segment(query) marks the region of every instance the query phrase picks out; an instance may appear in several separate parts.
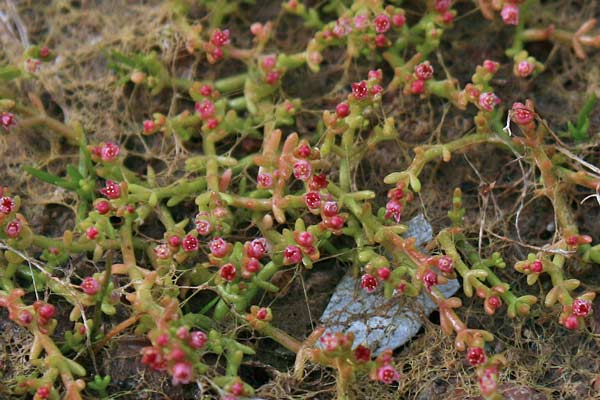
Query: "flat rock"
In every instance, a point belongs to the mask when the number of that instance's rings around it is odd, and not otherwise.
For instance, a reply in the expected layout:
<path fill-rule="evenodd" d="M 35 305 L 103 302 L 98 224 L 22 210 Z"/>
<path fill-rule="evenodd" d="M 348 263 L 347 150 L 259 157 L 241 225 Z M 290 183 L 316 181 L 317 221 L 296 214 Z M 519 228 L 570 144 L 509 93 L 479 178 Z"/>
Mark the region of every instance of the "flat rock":
<path fill-rule="evenodd" d="M 380 286 L 376 292 L 370 294 L 360 289 L 358 280 L 348 272 L 342 279 L 336 288 L 321 318 L 321 322 L 327 327 L 326 333 L 333 332 L 354 333 L 355 338 L 354 345 L 365 344 L 372 349 L 375 355 L 379 354 L 386 349 L 394 349 L 402 345 L 412 338 L 419 330 L 421 326 L 419 315 L 414 311 L 420 309 L 427 315 L 434 311 L 437 307 L 425 292 L 413 299 L 397 296 L 387 299 L 383 296 L 383 291 Z M 420 214 L 408 222 L 408 230 L 404 236 L 416 238 L 417 245 L 420 246 L 432 240 L 432 227 L 421 213 Z M 450 280 L 447 284 L 437 286 L 446 296 L 450 296 L 458 290 L 459 284 L 457 280 Z"/>

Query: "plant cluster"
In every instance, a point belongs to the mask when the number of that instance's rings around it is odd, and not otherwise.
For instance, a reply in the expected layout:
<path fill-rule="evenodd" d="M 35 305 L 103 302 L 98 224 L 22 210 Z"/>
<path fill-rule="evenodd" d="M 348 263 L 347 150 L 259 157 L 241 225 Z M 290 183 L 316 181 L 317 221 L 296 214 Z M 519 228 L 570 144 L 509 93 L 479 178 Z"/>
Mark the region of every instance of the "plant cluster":
<path fill-rule="evenodd" d="M 417 18 L 398 1 L 365 0 L 353 1 L 331 0 L 319 10 L 296 0 L 284 1 L 281 12 L 300 18 L 313 33 L 304 50 L 291 54 L 275 48 L 276 22 L 254 22 L 243 35 L 252 37 L 248 46 L 228 28 L 227 19 L 238 11 L 238 1 L 204 1 L 210 16 L 196 22 L 191 16 L 194 1 L 172 0 L 164 5 L 174 30 L 184 39 L 187 55 L 209 66 L 234 61 L 244 66 L 241 73 L 225 77 L 188 79 L 176 75 L 158 53 L 128 54 L 115 51 L 109 57 L 119 85 L 133 85 L 155 97 L 173 93 L 190 98 L 190 106 L 168 114 L 148 110 L 148 119 L 139 121 L 138 132 L 149 140 L 161 136 L 178 147 L 200 142 L 201 150 L 186 157 L 182 174 L 161 179 L 150 164 L 141 175 L 126 165 L 127 148 L 117 141 L 96 142 L 78 123 L 60 121 L 46 112 L 39 98 L 19 96 L 9 89 L 41 83 L 40 70 L 60 56 L 47 46 L 30 46 L 22 56 L 23 64 L 0 67 L 0 123 L 5 137 L 39 126 L 62 140 L 64 146 L 78 149 L 78 162 L 66 166 L 62 176 L 28 164 L 21 167 L 34 178 L 72 193 L 76 199 L 76 220 L 58 238 L 39 233 L 27 216 L 28 203 L 9 187 L 0 187 L 0 307 L 7 309 L 10 320 L 29 331 L 33 339 L 30 351 L 31 375 L 16 377 L 12 393 L 30 395 L 37 399 L 80 399 L 87 393 L 106 395 L 110 377 L 91 377 L 76 356 L 109 346 L 112 338 L 131 328 L 148 340 L 139 357 L 142 364 L 169 375 L 176 386 L 208 378 L 221 398 L 231 400 L 253 395 L 254 389 L 239 376 L 243 360 L 256 353 L 252 345 L 238 336 L 240 330 L 250 330 L 269 337 L 296 354 L 295 375 L 301 378 L 307 362 L 336 370 L 338 399 L 350 399 L 357 373 L 389 386 L 402 380 L 401 368 L 395 365 L 391 350 L 374 357 L 365 343 L 355 343 L 353 334 L 327 333 L 320 326 L 304 340 L 293 337 L 273 324 L 279 316 L 260 304 L 260 294 L 281 291 L 272 278 L 281 271 L 317 268 L 333 256 L 353 264 L 358 286 L 372 296 L 415 297 L 425 291 L 439 308 L 441 330 L 453 339 L 477 376 L 481 393 L 487 399 L 500 398 L 498 373 L 508 361 L 489 347 L 495 332 L 470 327 L 460 312 L 462 299 L 444 296 L 437 286 L 458 277 L 465 297 L 478 297 L 486 314 L 504 313 L 511 319 L 527 317 L 537 306 L 538 296 L 516 292 L 512 282 L 501 279 L 500 268 L 514 268 L 531 286 L 542 279 L 552 286 L 542 300 L 543 306 L 557 311 L 556 321 L 570 331 L 585 329 L 595 295 L 569 273 L 573 267 L 588 269 L 600 263 L 599 239 L 581 233 L 564 190 L 574 186 L 597 193 L 600 183 L 599 171 L 568 151 L 528 99 L 500 99 L 494 78 L 506 64 L 517 79 L 531 79 L 546 68 L 525 49 L 531 41 L 570 46 L 580 59 L 600 44 L 600 35 L 593 35 L 594 21 L 588 21 L 575 31 L 527 25 L 531 10 L 541 7 L 535 0 L 477 0 L 478 10 L 491 23 L 504 23 L 514 36 L 503 60 L 478 59 L 470 81 L 461 83 L 435 61 L 446 32 L 459 23 L 459 5 L 450 0 L 428 0 Z M 456 188 L 448 214 L 451 224 L 437 233 L 428 253 L 416 247 L 414 238 L 406 237 L 405 213 L 422 191 L 421 173 L 429 163 L 449 162 L 455 155 L 487 144 L 516 156 L 539 176 L 538 195 L 548 197 L 556 218 L 556 234 L 549 244 L 513 263 L 498 252 L 487 254 L 476 247 L 465 224 L 462 191 Z M 387 193 L 357 186 L 355 173 L 383 142 L 398 141 L 400 121 L 383 113 L 385 98 L 398 96 L 438 99 L 473 116 L 473 129 L 459 138 L 413 147 L 414 157 L 408 168 L 380 177 L 388 187 Z M 352 63 L 375 59 L 378 66 L 338 90 L 345 95 L 321 113 L 319 122 L 311 135 L 300 135 L 294 131 L 303 100 L 282 95 L 282 82 L 291 71 L 305 68 L 316 74 L 334 50 L 343 55 L 343 75 L 349 77 Z M 591 97 L 574 124 L 569 122 L 564 141 L 586 142 L 595 98 Z M 97 272 L 83 276 L 63 276 L 62 267 L 78 256 L 88 258 L 98 266 Z M 142 228 L 154 219 L 160 222 L 162 240 L 148 239 Z M 68 310 L 69 329 L 57 331 L 57 309 Z M 186 306 L 186 298 L 202 293 L 207 300 L 198 308 Z M 195 210 L 184 216 L 174 210 L 191 203 Z"/>

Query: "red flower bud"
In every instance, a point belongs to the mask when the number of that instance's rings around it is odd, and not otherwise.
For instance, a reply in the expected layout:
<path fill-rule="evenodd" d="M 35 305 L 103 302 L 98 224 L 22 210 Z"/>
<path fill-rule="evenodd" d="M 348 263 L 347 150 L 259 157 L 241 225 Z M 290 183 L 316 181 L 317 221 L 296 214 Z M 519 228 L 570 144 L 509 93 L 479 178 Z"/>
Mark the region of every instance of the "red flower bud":
<path fill-rule="evenodd" d="M 299 263 L 302 259 L 302 254 L 301 250 L 296 246 L 290 245 L 284 249 L 284 264 L 286 265 L 295 264 Z"/>
<path fill-rule="evenodd" d="M 319 193 L 314 191 L 312 191 L 305 194 L 304 199 L 305 203 L 309 209 L 316 209 L 320 207 L 321 201 L 321 197 Z"/>
<path fill-rule="evenodd" d="M 199 349 L 203 347 L 206 343 L 208 341 L 208 337 L 204 332 L 200 331 L 192 331 L 189 338 L 188 342 L 191 347 L 195 349 Z"/>
<path fill-rule="evenodd" d="M 90 240 L 95 240 L 98 235 L 99 235 L 99 230 L 94 226 L 90 226 L 86 231 L 86 237 Z"/>
<path fill-rule="evenodd" d="M 52 304 L 44 303 L 39 307 L 37 311 L 39 316 L 44 319 L 48 320 L 52 319 L 55 315 L 56 314 L 56 310 L 54 306 Z"/>
<path fill-rule="evenodd" d="M 390 269 L 386 267 L 382 267 L 377 270 L 377 274 L 380 279 L 384 281 L 388 280 L 391 274 L 391 270 Z"/>
<path fill-rule="evenodd" d="M 100 290 L 100 283 L 93 277 L 88 277 L 84 278 L 80 286 L 83 292 L 88 295 L 93 295 L 97 294 Z"/>
<path fill-rule="evenodd" d="M 340 103 L 336 106 L 336 114 L 338 118 L 343 118 L 347 117 L 350 113 L 350 109 L 348 103 L 344 102 Z"/>
<path fill-rule="evenodd" d="M 298 243 L 300 246 L 305 247 L 309 247 L 313 244 L 314 240 L 314 236 L 312 233 L 305 231 L 306 232 L 295 233 L 294 238 L 297 244 Z"/>
<path fill-rule="evenodd" d="M 1 197 L 0 198 L 0 213 L 3 214 L 10 214 L 15 208 L 15 203 L 13 199 L 9 197 L 5 196 Z"/>
<path fill-rule="evenodd" d="M 105 200 L 101 200 L 97 202 L 94 207 L 97 212 L 102 215 L 106 214 L 110 211 L 111 207 L 109 202 Z"/>

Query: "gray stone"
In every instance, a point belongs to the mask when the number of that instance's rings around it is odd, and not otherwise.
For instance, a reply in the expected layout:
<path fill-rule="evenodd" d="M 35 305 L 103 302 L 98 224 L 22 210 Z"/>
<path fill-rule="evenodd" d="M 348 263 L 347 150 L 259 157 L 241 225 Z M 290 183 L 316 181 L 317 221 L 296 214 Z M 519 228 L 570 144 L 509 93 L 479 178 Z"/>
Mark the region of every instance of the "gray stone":
<path fill-rule="evenodd" d="M 416 310 L 421 310 L 427 316 L 437 307 L 426 293 L 421 293 L 416 299 L 394 296 L 390 299 L 385 299 L 381 287 L 375 292 L 370 294 L 360 289 L 358 280 L 350 274 L 346 274 L 336 288 L 325 311 L 321 317 L 321 321 L 327 328 L 326 332 L 334 332 L 355 333 L 355 346 L 363 343 L 373 350 L 375 355 L 379 354 L 386 349 L 394 349 L 402 345 L 412 338 L 421 328 L 420 318 Z M 416 237 L 417 245 L 421 246 L 432 239 L 432 228 L 422 214 L 408 222 L 408 230 L 405 237 Z M 438 286 L 445 296 L 450 296 L 458 290 L 459 284 L 457 280 L 450 280 L 447 284 Z"/>

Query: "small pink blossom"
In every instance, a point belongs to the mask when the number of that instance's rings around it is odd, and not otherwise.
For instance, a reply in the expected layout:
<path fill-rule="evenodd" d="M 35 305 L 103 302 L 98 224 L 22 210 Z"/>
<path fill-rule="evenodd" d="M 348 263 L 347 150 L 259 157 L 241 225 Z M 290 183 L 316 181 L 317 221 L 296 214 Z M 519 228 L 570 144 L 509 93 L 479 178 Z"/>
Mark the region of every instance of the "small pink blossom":
<path fill-rule="evenodd" d="M 308 180 L 310 178 L 312 171 L 311 163 L 303 159 L 301 159 L 296 162 L 293 167 L 293 173 L 295 178 L 304 181 Z"/>
<path fill-rule="evenodd" d="M 120 152 L 120 147 L 114 143 L 108 142 L 103 145 L 100 150 L 100 154 L 103 161 L 112 161 L 116 159 Z"/>
<path fill-rule="evenodd" d="M 506 2 L 503 7 L 500 14 L 504 23 L 508 25 L 518 25 L 519 21 L 519 15 L 520 11 L 518 6 L 514 4 Z"/>
<path fill-rule="evenodd" d="M 100 193 L 110 199 L 116 199 L 120 197 L 121 195 L 121 188 L 119 184 L 113 181 L 109 180 L 107 180 L 105 184 L 105 187 L 100 190 Z"/>
<path fill-rule="evenodd" d="M 523 60 L 518 63 L 515 70 L 517 75 L 522 78 L 525 78 L 529 76 L 534 72 L 536 65 L 526 60 Z"/>
<path fill-rule="evenodd" d="M 478 103 L 480 107 L 484 110 L 489 112 L 493 111 L 496 105 L 501 103 L 501 101 L 494 93 L 490 92 L 484 92 L 479 95 Z"/>
<path fill-rule="evenodd" d="M 377 33 L 381 34 L 386 32 L 390 29 L 391 25 L 390 17 L 385 14 L 379 14 L 374 20 L 375 29 Z"/>
<path fill-rule="evenodd" d="M 396 381 L 400 379 L 399 373 L 390 365 L 385 365 L 377 368 L 377 379 L 381 382 L 387 384 L 391 384 Z"/>
<path fill-rule="evenodd" d="M 172 377 L 172 381 L 173 385 L 184 384 L 189 384 L 192 380 L 192 367 L 191 363 L 187 362 L 178 362 L 173 366 Z"/>

